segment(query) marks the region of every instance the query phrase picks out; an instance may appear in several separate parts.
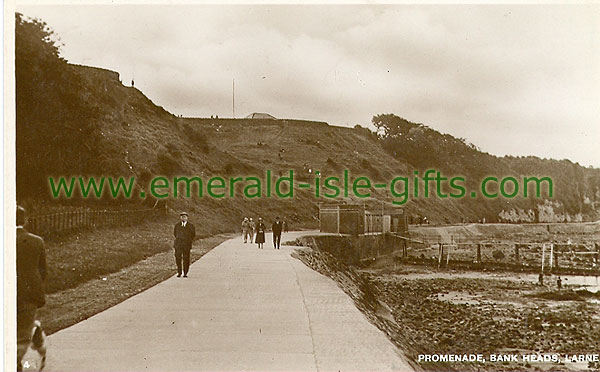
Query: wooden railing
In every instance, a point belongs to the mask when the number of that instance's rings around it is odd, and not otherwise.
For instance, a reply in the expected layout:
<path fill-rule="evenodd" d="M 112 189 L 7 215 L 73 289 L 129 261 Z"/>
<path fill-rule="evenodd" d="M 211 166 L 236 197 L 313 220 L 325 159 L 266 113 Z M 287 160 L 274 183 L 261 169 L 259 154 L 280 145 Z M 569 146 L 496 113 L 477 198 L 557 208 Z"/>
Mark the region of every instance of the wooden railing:
<path fill-rule="evenodd" d="M 44 215 L 40 215 L 28 217 L 27 230 L 37 235 L 44 236 L 76 230 L 91 228 L 99 228 L 115 226 L 125 226 L 137 224 L 150 217 L 165 215 L 167 209 L 163 208 L 149 208 L 151 209 L 128 210 L 81 210 L 62 212 Z"/>

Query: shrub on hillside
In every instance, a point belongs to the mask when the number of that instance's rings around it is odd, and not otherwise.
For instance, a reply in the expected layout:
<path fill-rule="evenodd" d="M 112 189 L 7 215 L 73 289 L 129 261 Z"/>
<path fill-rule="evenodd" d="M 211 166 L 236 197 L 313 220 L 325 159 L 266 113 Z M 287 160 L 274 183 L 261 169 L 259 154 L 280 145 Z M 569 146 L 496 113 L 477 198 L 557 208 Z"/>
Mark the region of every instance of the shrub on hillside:
<path fill-rule="evenodd" d="M 166 146 L 168 153 L 173 156 L 173 157 L 178 159 L 181 158 L 182 155 L 180 149 L 179 151 L 179 147 L 172 143 L 168 143 Z"/>
<path fill-rule="evenodd" d="M 165 153 L 160 153 L 157 157 L 157 165 L 159 170 L 163 175 L 170 176 L 178 175 L 182 169 L 180 163 L 173 158 L 171 154 Z"/>
<path fill-rule="evenodd" d="M 205 135 L 201 133 L 196 129 L 186 124 L 183 127 L 185 136 L 186 135 L 197 149 L 204 153 L 209 153 L 209 145 Z"/>
<path fill-rule="evenodd" d="M 222 173 L 223 171 L 223 175 L 232 175 L 234 172 L 235 168 L 233 164 L 231 163 L 227 163 L 223 168 Z"/>
<path fill-rule="evenodd" d="M 329 157 L 327 158 L 326 164 L 330 167 L 334 169 L 336 169 L 340 166 L 339 165 L 336 161 Z"/>
<path fill-rule="evenodd" d="M 136 177 L 139 184 L 142 185 L 149 185 L 153 177 L 152 173 L 146 168 L 141 171 L 137 177 Z"/>

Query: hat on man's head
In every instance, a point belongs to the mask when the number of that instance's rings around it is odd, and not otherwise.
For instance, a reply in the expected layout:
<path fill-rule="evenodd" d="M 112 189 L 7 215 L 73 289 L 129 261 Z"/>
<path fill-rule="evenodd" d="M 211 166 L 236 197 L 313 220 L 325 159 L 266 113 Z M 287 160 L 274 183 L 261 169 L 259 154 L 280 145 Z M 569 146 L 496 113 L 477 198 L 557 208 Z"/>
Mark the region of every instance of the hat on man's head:
<path fill-rule="evenodd" d="M 178 215 L 183 216 L 181 215 L 189 216 L 187 212 L 182 212 Z"/>
<path fill-rule="evenodd" d="M 274 219 L 279 220 L 279 217 L 278 216 Z"/>
<path fill-rule="evenodd" d="M 244 217 L 244 221 L 248 221 L 248 217 Z"/>

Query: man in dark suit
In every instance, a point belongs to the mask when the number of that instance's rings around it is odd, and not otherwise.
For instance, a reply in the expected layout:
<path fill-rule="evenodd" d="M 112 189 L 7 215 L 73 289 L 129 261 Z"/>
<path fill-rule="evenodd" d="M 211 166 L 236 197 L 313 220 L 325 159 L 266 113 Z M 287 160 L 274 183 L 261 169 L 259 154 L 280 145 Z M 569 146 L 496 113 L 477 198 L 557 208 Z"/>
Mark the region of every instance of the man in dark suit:
<path fill-rule="evenodd" d="M 16 235 L 17 306 L 17 366 L 18 370 L 22 370 L 21 361 L 31 341 L 33 328 L 37 309 L 41 307 L 45 304 L 45 295 L 44 284 L 46 277 L 46 259 L 44 242 L 42 238 L 36 235 L 30 233 L 24 228 L 26 220 L 25 210 L 21 207 L 17 205 L 16 222 L 17 226 Z"/>
<path fill-rule="evenodd" d="M 180 212 L 180 222 L 174 226 L 174 231 L 175 241 L 174 245 L 177 268 L 178 273 L 177 277 L 181 277 L 183 267 L 183 277 L 186 277 L 189 270 L 190 260 L 190 251 L 196 234 L 194 225 L 190 222 L 188 222 L 188 214 L 185 212 Z"/>
<path fill-rule="evenodd" d="M 273 240 L 274 248 L 275 249 L 280 249 L 281 237 L 283 227 L 283 223 L 279 220 L 279 217 L 276 217 L 275 221 L 272 225 Z"/>

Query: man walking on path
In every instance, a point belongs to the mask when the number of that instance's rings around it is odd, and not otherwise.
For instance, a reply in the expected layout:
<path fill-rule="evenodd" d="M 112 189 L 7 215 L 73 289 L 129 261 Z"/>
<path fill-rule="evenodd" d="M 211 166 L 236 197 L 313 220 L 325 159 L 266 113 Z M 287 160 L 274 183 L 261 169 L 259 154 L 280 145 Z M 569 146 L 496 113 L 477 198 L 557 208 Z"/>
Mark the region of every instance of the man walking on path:
<path fill-rule="evenodd" d="M 248 218 L 246 217 L 244 217 L 244 219 L 242 223 L 242 233 L 244 241 L 244 243 L 247 243 L 248 238 L 250 234 L 249 232 L 250 228 L 250 224 Z"/>
<path fill-rule="evenodd" d="M 195 235 L 195 226 L 190 222 L 188 222 L 188 214 L 185 212 L 180 212 L 180 222 L 174 226 L 174 232 L 175 240 L 174 244 L 176 264 L 178 273 L 177 277 L 181 277 L 182 273 L 182 263 L 183 265 L 183 277 L 186 277 L 189 270 L 190 260 L 190 252 Z"/>
<path fill-rule="evenodd" d="M 45 297 L 44 284 L 46 277 L 46 259 L 44 242 L 42 238 L 36 235 L 29 233 L 24 227 L 26 219 L 25 210 L 21 207 L 17 205 L 16 222 L 17 226 L 16 237 L 16 250 L 17 298 L 17 370 L 22 371 L 21 361 L 27 350 L 31 341 L 33 328 L 37 309 L 41 307 L 45 304 Z"/>
<path fill-rule="evenodd" d="M 273 241 L 274 249 L 280 249 L 281 237 L 282 232 L 283 228 L 283 224 L 279 219 L 279 217 L 276 217 L 275 221 L 272 225 Z"/>

